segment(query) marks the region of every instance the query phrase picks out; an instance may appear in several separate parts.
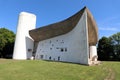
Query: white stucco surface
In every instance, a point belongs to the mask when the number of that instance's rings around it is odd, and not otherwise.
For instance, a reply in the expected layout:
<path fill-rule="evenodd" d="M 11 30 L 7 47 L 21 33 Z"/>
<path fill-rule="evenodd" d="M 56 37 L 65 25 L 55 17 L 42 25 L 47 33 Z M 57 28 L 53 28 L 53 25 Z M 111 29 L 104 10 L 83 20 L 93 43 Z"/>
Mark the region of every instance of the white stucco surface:
<path fill-rule="evenodd" d="M 15 42 L 13 55 L 13 59 L 27 59 L 31 57 L 32 56 L 32 52 L 34 43 L 32 39 L 29 35 L 29 30 L 34 29 L 36 24 L 36 16 L 34 14 L 23 12 L 21 12 L 19 16 L 18 24 L 17 29 Z"/>
<path fill-rule="evenodd" d="M 88 36 L 87 21 L 87 15 L 86 11 L 85 11 L 82 16 L 75 28 L 71 31 L 63 35 L 62 35 L 52 38 L 45 40 L 39 42 L 36 53 L 35 59 L 53 60 L 58 61 L 58 60 L 61 61 L 72 62 L 84 64 L 88 64 L 89 63 L 88 61 L 89 53 Z"/>
<path fill-rule="evenodd" d="M 97 56 L 97 50 L 96 46 L 90 46 L 90 53 L 92 58 L 95 56 Z"/>

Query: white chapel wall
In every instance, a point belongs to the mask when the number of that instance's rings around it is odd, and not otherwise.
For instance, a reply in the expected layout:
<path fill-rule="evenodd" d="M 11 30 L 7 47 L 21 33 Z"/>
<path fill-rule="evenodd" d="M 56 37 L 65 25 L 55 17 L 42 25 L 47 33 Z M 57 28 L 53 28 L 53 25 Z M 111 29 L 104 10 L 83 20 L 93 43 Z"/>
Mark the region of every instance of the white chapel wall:
<path fill-rule="evenodd" d="M 71 31 L 63 35 L 62 35 L 52 38 L 45 40 L 39 42 L 37 49 L 35 58 L 37 59 L 41 59 L 42 58 L 46 60 L 54 60 L 58 61 L 59 60 L 61 61 L 72 62 L 84 64 L 88 64 L 88 52 L 89 54 L 88 45 L 88 35 L 87 24 L 86 20 L 87 22 L 86 18 L 87 20 L 87 15 L 86 11 L 85 11 L 75 28 Z"/>

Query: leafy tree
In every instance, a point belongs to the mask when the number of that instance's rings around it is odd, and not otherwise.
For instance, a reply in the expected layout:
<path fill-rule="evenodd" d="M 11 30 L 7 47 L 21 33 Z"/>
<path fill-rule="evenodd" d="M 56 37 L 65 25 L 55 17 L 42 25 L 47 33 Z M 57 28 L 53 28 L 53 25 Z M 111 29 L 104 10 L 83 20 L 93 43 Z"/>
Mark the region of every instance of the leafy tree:
<path fill-rule="evenodd" d="M 14 42 L 15 36 L 15 34 L 11 31 L 5 28 L 0 28 L 0 57 L 7 57 L 8 55 L 12 55 L 13 51 Z"/>
<path fill-rule="evenodd" d="M 98 59 L 101 60 L 110 60 L 114 58 L 113 47 L 111 44 L 111 39 L 110 39 L 106 37 L 103 37 L 99 40 L 98 45 Z"/>
<path fill-rule="evenodd" d="M 111 39 L 114 51 L 114 53 L 116 56 L 116 58 L 120 60 L 120 32 L 115 34 L 114 33 L 111 37 L 110 35 L 110 39 Z"/>

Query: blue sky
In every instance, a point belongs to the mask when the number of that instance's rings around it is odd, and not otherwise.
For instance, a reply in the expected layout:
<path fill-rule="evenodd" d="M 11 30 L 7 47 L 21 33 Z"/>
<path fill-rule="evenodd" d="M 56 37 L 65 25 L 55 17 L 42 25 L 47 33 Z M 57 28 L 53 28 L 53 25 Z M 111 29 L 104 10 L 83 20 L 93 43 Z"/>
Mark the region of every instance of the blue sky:
<path fill-rule="evenodd" d="M 63 20 L 69 17 L 77 12 L 85 6 L 87 6 L 93 15 L 97 23 L 99 30 L 99 38 L 103 36 L 107 36 L 107 37 L 115 33 L 120 32 L 120 0 L 0 0 L 0 28 L 3 27 L 8 28 L 6 29 L 12 30 L 15 34 L 16 32 L 18 17 L 19 13 L 23 11 L 29 12 L 35 14 L 37 16 L 37 20 L 36 27 L 39 27 L 53 23 Z"/>

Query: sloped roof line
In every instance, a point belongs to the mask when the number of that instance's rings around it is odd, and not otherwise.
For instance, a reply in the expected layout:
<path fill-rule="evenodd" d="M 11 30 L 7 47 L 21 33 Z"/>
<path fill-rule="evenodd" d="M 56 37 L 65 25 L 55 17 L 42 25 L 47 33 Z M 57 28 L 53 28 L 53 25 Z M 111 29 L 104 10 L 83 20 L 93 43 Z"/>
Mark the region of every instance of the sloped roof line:
<path fill-rule="evenodd" d="M 98 41 L 98 28 L 94 18 L 91 13 L 88 9 L 86 9 L 87 15 L 87 23 L 88 31 L 88 35 L 89 45 L 96 45 Z"/>
<path fill-rule="evenodd" d="M 88 25 L 88 30 L 89 44 L 96 44 L 97 42 L 98 35 L 96 34 L 98 34 L 97 27 L 92 15 L 89 10 L 85 7 L 82 9 L 74 15 L 62 21 L 55 23 L 45 26 L 35 29 L 29 31 L 30 36 L 35 40 L 33 41 L 40 41 L 51 38 L 61 35 L 65 34 L 71 31 L 77 24 L 84 12 L 85 10 L 87 13 L 87 19 L 88 17 L 87 21 Z"/>
<path fill-rule="evenodd" d="M 85 6 L 83 9 L 78 12 L 74 15 L 70 17 L 69 18 L 59 22 L 55 23 L 45 26 L 35 29 L 29 31 L 30 36 L 35 40 L 33 41 L 39 41 L 47 39 L 60 35 L 62 35 L 69 32 L 70 31 L 75 27 L 82 15 L 86 8 Z"/>

